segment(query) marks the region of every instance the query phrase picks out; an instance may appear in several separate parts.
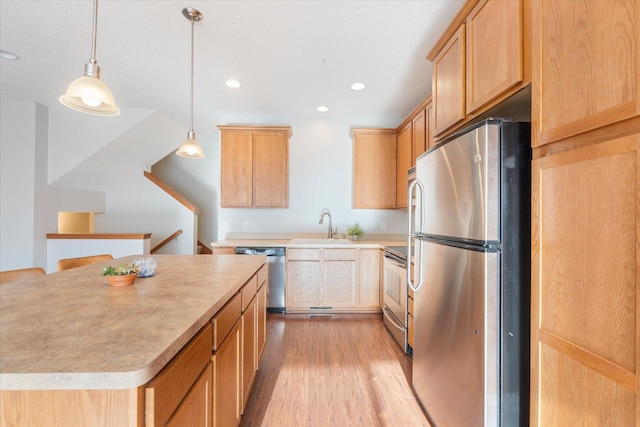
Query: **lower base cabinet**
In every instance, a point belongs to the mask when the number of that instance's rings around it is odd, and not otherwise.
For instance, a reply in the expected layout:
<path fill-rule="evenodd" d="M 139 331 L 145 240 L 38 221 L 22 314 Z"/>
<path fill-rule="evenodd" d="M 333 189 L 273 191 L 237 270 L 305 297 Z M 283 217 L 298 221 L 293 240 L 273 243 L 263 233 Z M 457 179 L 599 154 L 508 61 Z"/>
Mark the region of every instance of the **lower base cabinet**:
<path fill-rule="evenodd" d="M 152 427 L 170 425 L 178 426 L 187 425 L 197 425 L 210 426 L 211 406 L 210 398 L 211 390 L 210 350 L 212 339 L 212 326 L 207 324 L 190 342 L 147 386 L 145 390 L 145 422 L 147 427 Z M 184 423 L 180 420 L 203 420 L 198 424 Z"/>
<path fill-rule="evenodd" d="M 213 427 L 233 427 L 239 425 L 241 414 L 241 386 L 240 382 L 241 374 L 241 323 L 239 319 L 233 327 L 231 331 L 222 344 L 214 354 L 212 358 L 213 366 Z"/>
<path fill-rule="evenodd" d="M 212 363 L 209 363 L 189 392 L 166 425 L 168 427 L 199 426 L 212 426 L 212 421 L 211 400 L 210 398 L 212 390 Z"/>
<path fill-rule="evenodd" d="M 338 311 L 347 312 L 381 312 L 380 293 L 380 261 L 382 254 L 381 249 L 349 248 L 290 248 L 287 253 L 286 307 L 288 312 Z"/>
<path fill-rule="evenodd" d="M 266 322 L 267 290 L 268 287 L 266 281 L 266 276 L 258 290 L 257 299 L 257 344 L 258 358 L 257 356 L 258 364 L 257 366 L 259 370 L 259 362 L 262 356 L 266 343 Z"/>
<path fill-rule="evenodd" d="M 242 316 L 242 341 L 243 339 L 242 351 L 242 412 L 244 412 L 244 407 L 246 404 L 257 373 L 257 307 L 257 299 L 255 296 L 245 310 Z"/>
<path fill-rule="evenodd" d="M 213 427 L 234 427 L 238 425 L 255 380 L 261 353 L 266 341 L 266 313 L 267 267 L 262 267 L 222 309 L 212 319 L 213 333 L 212 378 L 213 378 L 212 395 Z"/>

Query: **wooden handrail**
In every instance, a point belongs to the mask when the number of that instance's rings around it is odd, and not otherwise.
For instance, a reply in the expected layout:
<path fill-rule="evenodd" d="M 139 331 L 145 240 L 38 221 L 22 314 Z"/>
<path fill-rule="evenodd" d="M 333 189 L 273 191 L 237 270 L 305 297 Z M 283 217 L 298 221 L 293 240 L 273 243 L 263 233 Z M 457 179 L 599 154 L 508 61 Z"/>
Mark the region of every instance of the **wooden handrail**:
<path fill-rule="evenodd" d="M 203 254 L 211 254 L 213 253 L 212 249 L 199 240 L 198 239 L 197 244 L 202 248 L 201 251 L 198 253 Z"/>
<path fill-rule="evenodd" d="M 174 239 L 179 235 L 183 233 L 183 230 L 179 229 L 170 236 L 150 250 L 150 253 L 153 254 L 155 253 L 164 246 Z"/>
<path fill-rule="evenodd" d="M 144 171 L 144 176 L 150 180 L 163 190 L 177 201 L 183 205 L 188 209 L 195 214 L 198 214 L 198 207 L 185 198 L 157 177 L 150 172 Z"/>

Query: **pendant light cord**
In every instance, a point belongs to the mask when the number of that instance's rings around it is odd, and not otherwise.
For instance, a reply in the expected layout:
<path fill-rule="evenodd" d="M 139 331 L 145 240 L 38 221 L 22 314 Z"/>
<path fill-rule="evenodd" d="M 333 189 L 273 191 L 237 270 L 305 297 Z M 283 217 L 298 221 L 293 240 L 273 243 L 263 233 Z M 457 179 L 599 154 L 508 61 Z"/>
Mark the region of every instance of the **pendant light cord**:
<path fill-rule="evenodd" d="M 190 116 L 190 131 L 192 132 L 194 131 L 193 126 L 193 114 L 194 104 L 193 100 L 194 96 L 194 28 L 195 22 L 193 16 L 191 19 L 191 79 L 191 93 Z"/>
<path fill-rule="evenodd" d="M 94 12 L 93 21 L 92 44 L 92 49 L 90 61 L 91 64 L 95 64 L 97 63 L 96 56 L 96 51 L 97 27 L 98 5 L 98 0 L 94 0 Z"/>

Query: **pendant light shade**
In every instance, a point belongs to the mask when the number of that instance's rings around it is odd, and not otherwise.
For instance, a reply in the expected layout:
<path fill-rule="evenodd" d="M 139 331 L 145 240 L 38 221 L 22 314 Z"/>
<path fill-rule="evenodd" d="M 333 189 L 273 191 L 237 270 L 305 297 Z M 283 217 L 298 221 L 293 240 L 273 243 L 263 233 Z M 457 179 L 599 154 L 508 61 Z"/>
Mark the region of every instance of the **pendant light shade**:
<path fill-rule="evenodd" d="M 204 158 L 205 156 L 202 149 L 195 136 L 195 133 L 193 127 L 193 109 L 194 65 L 194 24 L 202 19 L 202 14 L 197 10 L 189 7 L 182 10 L 182 14 L 191 22 L 191 88 L 190 111 L 190 128 L 187 134 L 187 138 L 180 146 L 176 152 L 178 156 L 189 158 Z"/>
<path fill-rule="evenodd" d="M 116 116 L 120 114 L 120 110 L 116 105 L 112 92 L 100 78 L 100 69 L 95 58 L 97 26 L 98 0 L 94 0 L 94 9 L 92 43 L 92 51 L 89 63 L 85 64 L 84 75 L 73 81 L 69 86 L 66 93 L 58 99 L 64 105 L 74 110 L 85 113 L 103 116 Z"/>
<path fill-rule="evenodd" d="M 182 143 L 176 152 L 176 154 L 182 157 L 191 158 L 204 158 L 205 156 L 201 147 L 199 143 L 195 137 L 195 133 L 193 131 L 189 131 L 186 139 Z"/>

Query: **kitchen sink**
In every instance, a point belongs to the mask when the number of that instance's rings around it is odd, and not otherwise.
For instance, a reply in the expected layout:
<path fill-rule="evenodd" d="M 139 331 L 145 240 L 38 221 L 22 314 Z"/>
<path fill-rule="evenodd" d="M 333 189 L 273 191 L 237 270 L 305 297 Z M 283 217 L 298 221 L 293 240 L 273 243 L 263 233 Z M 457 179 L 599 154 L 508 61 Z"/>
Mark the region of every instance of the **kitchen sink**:
<path fill-rule="evenodd" d="M 328 238 L 297 238 L 289 240 L 291 243 L 310 244 L 344 244 L 353 243 L 353 241 L 348 239 Z"/>

